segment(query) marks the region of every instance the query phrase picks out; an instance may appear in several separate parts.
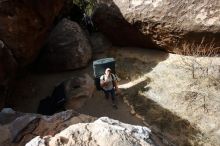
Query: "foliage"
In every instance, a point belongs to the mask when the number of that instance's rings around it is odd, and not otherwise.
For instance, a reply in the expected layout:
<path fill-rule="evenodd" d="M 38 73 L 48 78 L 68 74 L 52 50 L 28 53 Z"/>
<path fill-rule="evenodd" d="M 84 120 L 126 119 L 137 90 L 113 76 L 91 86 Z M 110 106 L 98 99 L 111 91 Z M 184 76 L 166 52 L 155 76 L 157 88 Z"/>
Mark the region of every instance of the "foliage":
<path fill-rule="evenodd" d="M 86 15 L 91 16 L 92 13 L 95 7 L 96 1 L 97 0 L 73 0 L 73 3 L 79 6 L 86 14 Z"/>

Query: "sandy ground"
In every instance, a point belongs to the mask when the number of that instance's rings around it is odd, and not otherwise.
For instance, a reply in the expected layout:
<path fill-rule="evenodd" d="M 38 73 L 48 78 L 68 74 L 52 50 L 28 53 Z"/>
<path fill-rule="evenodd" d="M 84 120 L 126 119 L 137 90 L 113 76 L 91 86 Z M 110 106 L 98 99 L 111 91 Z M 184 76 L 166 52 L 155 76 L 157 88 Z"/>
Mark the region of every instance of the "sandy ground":
<path fill-rule="evenodd" d="M 115 119 L 119 120 L 122 122 L 129 123 L 135 125 L 143 125 L 143 123 L 141 120 L 130 114 L 130 110 L 128 106 L 124 103 L 122 97 L 118 96 L 116 97 L 118 102 L 118 109 L 113 108 L 112 106 L 112 102 L 110 98 L 108 100 L 104 97 L 104 93 L 103 93 L 100 91 L 96 91 L 93 97 L 87 101 L 83 107 L 78 110 L 80 113 L 85 114 L 86 114 L 97 117 L 101 117 L 106 116 Z"/>
<path fill-rule="evenodd" d="M 32 113 L 37 111 L 38 103 L 39 105 L 40 100 L 50 95 L 56 85 L 63 81 L 79 74 L 88 73 L 92 78 L 93 74 L 92 67 L 92 62 L 90 65 L 86 68 L 74 71 L 58 73 L 28 73 L 25 77 L 21 77 L 17 79 L 12 88 L 10 92 L 9 97 L 7 101 L 11 107 L 17 111 Z M 117 97 L 118 105 L 118 109 L 114 109 L 112 106 L 111 99 L 106 100 L 102 91 L 95 91 L 94 96 L 87 101 L 83 107 L 78 110 L 81 113 L 86 114 L 97 117 L 107 116 L 114 119 L 119 120 L 126 123 L 137 125 L 143 125 L 143 122 L 141 120 L 130 114 L 130 109 L 123 101 L 121 97 Z M 101 54 L 95 58 L 102 58 L 103 54 Z"/>

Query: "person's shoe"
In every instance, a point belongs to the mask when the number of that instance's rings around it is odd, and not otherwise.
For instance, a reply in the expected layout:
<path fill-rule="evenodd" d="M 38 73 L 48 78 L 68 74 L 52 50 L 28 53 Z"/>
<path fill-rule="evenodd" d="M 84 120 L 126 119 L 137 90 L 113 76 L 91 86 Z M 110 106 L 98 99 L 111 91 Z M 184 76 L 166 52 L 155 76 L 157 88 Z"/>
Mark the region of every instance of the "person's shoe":
<path fill-rule="evenodd" d="M 115 104 L 111 105 L 114 107 L 112 108 L 118 109 L 117 105 Z"/>

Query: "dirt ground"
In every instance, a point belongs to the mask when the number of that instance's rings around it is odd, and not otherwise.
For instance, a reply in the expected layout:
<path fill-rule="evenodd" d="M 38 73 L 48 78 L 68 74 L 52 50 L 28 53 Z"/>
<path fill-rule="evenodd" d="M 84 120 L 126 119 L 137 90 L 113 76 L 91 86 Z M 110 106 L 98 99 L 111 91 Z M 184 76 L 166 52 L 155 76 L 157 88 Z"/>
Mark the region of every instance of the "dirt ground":
<path fill-rule="evenodd" d="M 45 98 L 51 94 L 55 86 L 61 82 L 72 77 L 80 74 L 87 73 L 92 77 L 93 75 L 92 66 L 91 62 L 90 65 L 86 68 L 74 71 L 57 73 L 34 73 L 28 72 L 25 76 L 18 78 L 12 87 L 9 93 L 7 100 L 8 105 L 17 111 L 32 113 L 36 113 L 38 105 L 41 99 Z M 107 100 L 104 98 L 104 94 L 100 91 L 95 91 L 94 96 L 87 101 L 83 107 L 78 110 L 81 113 L 91 115 L 97 117 L 107 116 L 111 118 L 119 120 L 126 123 L 137 125 L 143 125 L 143 122 L 141 120 L 130 114 L 130 110 L 128 106 L 124 103 L 122 97 L 117 97 L 118 105 L 118 109 L 114 109 L 112 106 L 111 99 Z M 99 54 L 101 55 L 96 58 L 102 58 L 103 54 Z"/>
<path fill-rule="evenodd" d="M 121 48 L 116 51 L 112 51 L 111 55 L 115 57 L 118 62 L 117 66 L 117 70 L 120 77 L 129 81 L 128 82 L 119 86 L 124 89 L 126 99 L 134 110 L 149 124 L 151 129 L 158 130 L 163 136 L 168 138 L 172 143 L 177 145 L 210 146 L 216 146 L 220 145 L 219 136 L 219 110 L 220 104 L 219 100 L 220 90 L 220 74 L 219 70 L 220 64 L 220 57 L 194 57 L 171 54 L 151 50 L 146 50 L 130 48 Z"/>
<path fill-rule="evenodd" d="M 118 110 L 112 107 L 112 102 L 110 98 L 108 99 L 107 100 L 104 96 L 104 92 L 103 94 L 102 91 L 97 91 L 93 94 L 95 95 L 87 101 L 84 106 L 81 107 L 78 111 L 83 114 L 86 114 L 97 117 L 101 117 L 106 116 L 115 119 L 119 120 L 122 122 L 129 123 L 135 125 L 144 125 L 142 121 L 134 116 L 132 115 L 131 115 L 129 107 L 124 103 L 122 97 L 118 96 L 116 97 L 117 99 Z"/>
<path fill-rule="evenodd" d="M 204 120 L 208 116 L 212 121 L 212 126 L 217 127 L 219 123 L 218 116 L 219 112 L 210 109 L 209 113 L 202 112 L 202 110 L 195 111 L 191 109 L 186 109 L 191 100 L 184 100 L 187 99 L 193 99 L 193 94 L 188 97 L 181 97 L 183 89 L 188 88 L 186 82 L 190 83 L 191 88 L 196 87 L 202 90 L 201 86 L 204 82 L 198 83 L 193 86 L 191 80 L 188 76 L 187 72 L 183 74 L 183 70 L 175 66 L 176 60 L 172 60 L 173 55 L 161 51 L 149 50 L 134 48 L 122 48 L 114 47 L 104 54 L 96 54 L 93 59 L 96 59 L 106 57 L 115 57 L 117 61 L 116 66 L 117 73 L 120 79 L 120 87 L 122 91 L 122 96 L 118 97 L 118 110 L 114 109 L 111 104 L 111 100 L 106 100 L 102 92 L 98 91 L 94 93 L 93 97 L 88 100 L 83 107 L 78 110 L 81 113 L 91 115 L 97 117 L 107 116 L 111 118 L 119 120 L 123 122 L 138 125 L 147 125 L 158 136 L 164 138 L 164 142 L 168 145 L 192 146 L 218 146 L 218 143 L 210 139 L 214 136 L 218 136 L 218 129 L 211 133 L 207 132 L 205 128 L 200 127 L 205 127 L 209 124 L 202 122 L 201 117 L 205 114 Z M 28 73 L 25 77 L 18 79 L 14 87 L 9 96 L 8 101 L 15 110 L 26 112 L 36 112 L 37 107 L 40 100 L 51 94 L 52 91 L 55 86 L 62 81 L 82 73 L 88 73 L 93 77 L 92 66 L 91 62 L 88 67 L 80 70 L 68 72 L 49 74 L 45 74 Z M 206 104 L 210 103 L 209 107 L 219 107 L 218 102 L 212 102 L 211 101 Z M 214 88 L 215 93 L 214 99 L 218 99 L 219 88 Z M 204 102 L 199 101 L 195 106 L 193 103 L 192 107 L 196 107 Z M 220 87 L 217 82 L 217 87 Z M 214 142 L 214 145 L 210 141 Z M 177 94 L 172 94 L 176 92 Z M 124 103 L 125 100 L 127 104 Z"/>

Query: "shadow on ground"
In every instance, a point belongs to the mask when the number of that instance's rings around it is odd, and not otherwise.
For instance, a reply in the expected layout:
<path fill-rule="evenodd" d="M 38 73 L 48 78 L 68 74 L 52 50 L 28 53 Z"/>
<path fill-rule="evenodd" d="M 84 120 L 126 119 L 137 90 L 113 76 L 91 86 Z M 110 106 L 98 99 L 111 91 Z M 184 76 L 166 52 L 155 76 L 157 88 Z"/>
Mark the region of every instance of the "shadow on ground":
<path fill-rule="evenodd" d="M 137 114 L 141 116 L 149 126 L 150 129 L 157 135 L 162 138 L 169 140 L 168 143 L 171 145 L 186 146 L 190 146 L 194 145 L 196 146 L 203 145 L 200 139 L 205 140 L 202 133 L 195 127 L 190 124 L 190 122 L 176 115 L 170 111 L 162 107 L 162 106 L 142 95 L 139 93 L 147 90 L 151 90 L 148 88 L 144 88 L 150 81 L 150 79 L 146 79 L 146 80 L 131 87 L 123 90 L 124 95 L 129 102 L 130 105 L 132 105 Z"/>

